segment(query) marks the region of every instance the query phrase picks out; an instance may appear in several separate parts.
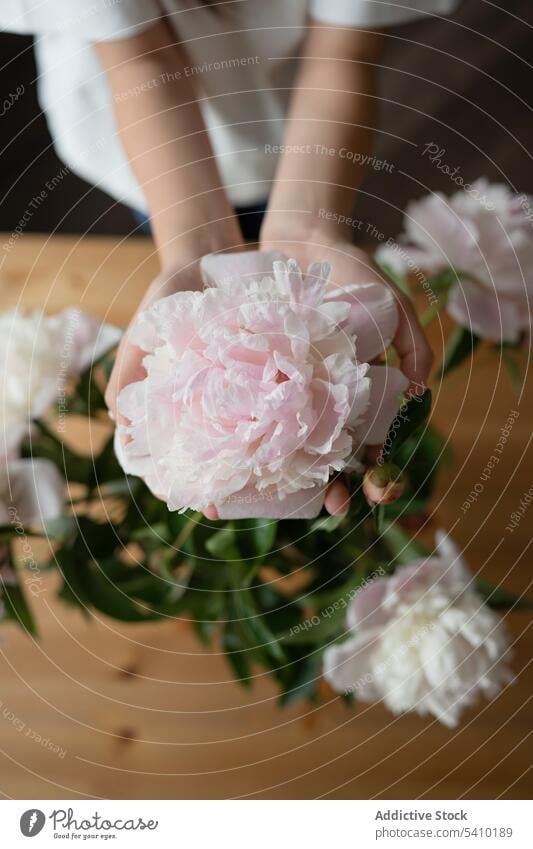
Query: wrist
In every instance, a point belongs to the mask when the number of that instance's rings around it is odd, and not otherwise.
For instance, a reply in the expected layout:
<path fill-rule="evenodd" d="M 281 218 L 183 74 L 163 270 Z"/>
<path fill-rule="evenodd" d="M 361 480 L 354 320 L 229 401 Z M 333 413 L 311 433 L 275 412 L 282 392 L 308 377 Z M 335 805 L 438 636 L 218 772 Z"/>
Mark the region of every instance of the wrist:
<path fill-rule="evenodd" d="M 346 215 L 327 215 L 326 211 L 320 210 L 317 215 L 305 214 L 287 216 L 283 214 L 275 215 L 270 218 L 267 213 L 260 235 L 260 242 L 262 246 L 275 245 L 282 249 L 284 243 L 289 245 L 300 244 L 313 244 L 330 246 L 342 242 L 353 242 L 353 225 L 354 219 Z"/>
<path fill-rule="evenodd" d="M 217 225 L 204 224 L 190 232 L 162 240 L 154 233 L 160 264 L 162 270 L 173 268 L 178 264 L 183 266 L 195 264 L 205 255 L 214 252 L 242 250 L 243 240 L 237 220 L 234 218 Z"/>

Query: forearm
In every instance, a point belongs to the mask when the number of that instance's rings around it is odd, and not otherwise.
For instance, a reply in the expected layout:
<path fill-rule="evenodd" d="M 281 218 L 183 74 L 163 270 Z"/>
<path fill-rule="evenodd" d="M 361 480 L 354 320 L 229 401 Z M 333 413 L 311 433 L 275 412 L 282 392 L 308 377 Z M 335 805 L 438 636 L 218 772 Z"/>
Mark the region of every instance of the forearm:
<path fill-rule="evenodd" d="M 292 237 L 300 231 L 305 239 L 315 230 L 335 232 L 335 237 L 339 239 L 339 227 L 335 223 L 339 216 L 349 216 L 354 208 L 357 189 L 364 175 L 364 164 L 371 152 L 375 102 L 374 93 L 375 72 L 371 64 L 378 59 L 381 37 L 371 33 L 316 27 L 309 30 L 300 66 L 300 73 L 293 93 L 284 141 L 285 151 L 280 160 L 262 236 L 267 241 L 276 241 L 286 232 Z"/>
<path fill-rule="evenodd" d="M 163 265 L 174 264 L 181 254 L 194 255 L 233 246 L 241 241 L 239 227 L 221 181 L 210 142 L 191 82 L 184 73 L 185 57 L 179 46 L 172 43 L 172 37 L 163 21 L 138 36 L 120 41 L 99 43 L 96 48 L 107 74 L 112 94 L 116 119 L 123 145 L 135 174 L 144 191 L 148 203 L 154 237 Z"/>

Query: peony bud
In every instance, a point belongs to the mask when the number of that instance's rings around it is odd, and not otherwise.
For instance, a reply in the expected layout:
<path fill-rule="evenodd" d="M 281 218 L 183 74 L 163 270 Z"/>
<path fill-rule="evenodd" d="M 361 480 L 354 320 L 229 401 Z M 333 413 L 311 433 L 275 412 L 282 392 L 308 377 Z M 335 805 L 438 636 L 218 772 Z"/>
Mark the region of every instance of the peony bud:
<path fill-rule="evenodd" d="M 388 463 L 383 465 L 370 468 L 366 471 L 363 482 L 363 491 L 368 502 L 372 504 L 389 504 L 399 499 L 404 493 L 406 486 L 406 481 L 401 471 L 396 465 Z"/>

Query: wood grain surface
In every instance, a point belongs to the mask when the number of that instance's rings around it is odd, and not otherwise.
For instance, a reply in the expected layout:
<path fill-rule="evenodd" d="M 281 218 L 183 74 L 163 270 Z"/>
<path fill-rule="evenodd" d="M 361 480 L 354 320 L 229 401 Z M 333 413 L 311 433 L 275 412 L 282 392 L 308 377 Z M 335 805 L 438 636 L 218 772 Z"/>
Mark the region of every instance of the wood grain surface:
<path fill-rule="evenodd" d="M 319 705 L 277 709 L 275 689 L 259 671 L 251 693 L 232 683 L 226 664 L 218 652 L 201 649 L 184 621 L 124 627 L 98 614 L 89 621 L 55 601 L 53 577 L 44 580 L 32 601 L 42 637 L 36 642 L 10 624 L 2 628 L 0 648 L 0 792 L 7 798 L 356 798 L 526 798 L 531 795 L 531 637 L 531 612 L 513 612 L 506 617 L 513 638 L 516 681 L 489 704 L 483 702 L 465 715 L 463 724 L 453 731 L 414 716 L 394 717 L 377 705 L 348 708 L 329 693 Z M 434 424 L 448 436 L 454 454 L 443 470 L 430 522 L 421 535 L 429 542 L 436 526 L 451 529 L 473 569 L 521 594 L 531 583 L 531 536 L 533 505 L 512 533 L 505 530 L 524 493 L 533 485 L 530 378 L 519 398 L 494 354 L 482 349 L 475 358 L 435 391 Z M 124 326 L 157 266 L 149 240 L 24 236 L 8 252 L 0 273 L 1 310 L 19 304 L 52 312 L 76 304 L 107 320 Z M 502 458 L 469 512 L 460 508 L 481 477 L 512 410 L 520 411 L 509 433 Z M 446 328 L 437 322 L 431 334 L 438 358 Z M 102 438 L 97 428 L 74 437 L 89 449 L 90 440 Z"/>

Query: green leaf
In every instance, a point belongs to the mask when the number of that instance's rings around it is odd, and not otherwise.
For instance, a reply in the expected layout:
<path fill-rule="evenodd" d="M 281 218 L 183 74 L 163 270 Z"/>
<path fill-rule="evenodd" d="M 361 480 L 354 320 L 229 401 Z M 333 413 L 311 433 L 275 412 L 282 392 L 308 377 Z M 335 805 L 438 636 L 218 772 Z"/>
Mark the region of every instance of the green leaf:
<path fill-rule="evenodd" d="M 315 654 L 312 656 L 307 656 L 290 663 L 290 675 L 279 698 L 279 705 L 285 707 L 301 699 L 307 699 L 312 702 L 316 700 L 316 692 L 317 684 L 321 677 L 320 658 Z"/>
<path fill-rule="evenodd" d="M 419 321 L 422 327 L 424 328 L 428 327 L 437 315 L 439 314 L 446 303 L 447 299 L 447 295 L 444 293 L 440 293 L 435 302 L 430 305 L 419 317 Z"/>
<path fill-rule="evenodd" d="M 71 515 L 66 515 L 52 519 L 46 520 L 43 524 L 44 533 L 50 538 L 57 538 L 71 536 L 77 532 L 77 526 L 76 517 Z"/>
<path fill-rule="evenodd" d="M 86 592 L 83 576 L 85 566 L 85 562 L 75 557 L 69 547 L 65 546 L 57 551 L 55 556 L 58 569 L 63 578 L 64 583 L 59 592 L 59 596 L 63 601 L 76 606 L 82 611 L 85 616 L 89 616 L 89 598 Z"/>
<path fill-rule="evenodd" d="M 215 557 L 225 561 L 240 560 L 240 555 L 237 549 L 235 541 L 235 530 L 232 523 L 228 523 L 226 527 L 213 533 L 205 542 L 205 547 L 209 553 Z"/>
<path fill-rule="evenodd" d="M 174 603 L 182 599 L 185 595 L 189 587 L 194 571 L 194 565 L 188 563 L 179 568 L 177 575 L 172 569 L 167 562 L 165 557 L 161 556 L 158 560 L 157 565 L 167 585 L 166 591 L 169 602 Z"/>
<path fill-rule="evenodd" d="M 402 405 L 390 428 L 381 453 L 382 461 L 395 458 L 405 442 L 416 430 L 424 425 L 430 414 L 432 397 L 431 390 L 427 389 L 422 395 L 415 395 Z"/>
<path fill-rule="evenodd" d="M 146 553 L 150 554 L 155 553 L 164 548 L 171 540 L 167 525 L 162 521 L 157 523 L 143 526 L 136 529 L 130 533 L 132 541 L 137 542 L 143 549 Z"/>
<path fill-rule="evenodd" d="M 99 565 L 95 563 L 86 577 L 85 588 L 89 601 L 94 608 L 115 619 L 126 622 L 140 622 L 153 620 L 159 617 L 158 613 L 147 609 L 147 605 L 138 605 L 120 585 L 115 584 L 107 578 Z"/>
<path fill-rule="evenodd" d="M 410 297 L 412 297 L 408 279 L 403 275 L 398 274 L 393 268 L 386 263 L 380 261 L 376 253 L 374 256 L 374 261 L 379 268 L 383 271 L 385 275 L 397 285 L 400 290 Z"/>
<path fill-rule="evenodd" d="M 480 340 L 476 335 L 466 328 L 458 326 L 451 333 L 447 343 L 445 355 L 441 370 L 442 378 L 451 371 L 456 368 L 467 358 L 472 356 L 474 351 Z"/>
<path fill-rule="evenodd" d="M 279 636 L 280 641 L 285 645 L 321 645 L 326 642 L 336 639 L 345 633 L 345 622 L 348 599 L 345 603 L 339 603 L 337 607 L 330 605 L 323 605 L 315 613 L 302 620 L 289 631 Z M 339 602 L 343 599 L 342 592 L 339 592 Z"/>
<path fill-rule="evenodd" d="M 346 518 L 346 513 L 341 515 L 333 515 L 320 517 L 313 521 L 309 529 L 310 532 L 322 531 L 327 532 L 331 532 L 337 529 Z"/>
<path fill-rule="evenodd" d="M 4 585 L 3 595 L 7 613 L 10 618 L 16 621 L 29 633 L 33 636 L 37 636 L 37 628 L 33 616 L 25 598 L 23 591 L 20 587 L 16 587 Z"/>
<path fill-rule="evenodd" d="M 380 504 L 376 504 L 372 510 L 376 532 L 377 534 L 381 534 L 383 529 L 385 518 L 385 505 Z"/>
<path fill-rule="evenodd" d="M 406 516 L 423 511 L 432 495 L 436 484 L 438 474 L 443 463 L 448 461 L 452 455 L 449 446 L 436 430 L 427 424 L 410 436 L 396 454 L 395 463 L 404 470 L 408 483 L 405 493 L 395 502 L 386 506 L 385 511 L 385 520 L 390 522 L 396 517 Z"/>
<path fill-rule="evenodd" d="M 427 281 L 428 288 L 434 292 L 448 292 L 450 288 L 459 282 L 459 276 L 453 268 L 449 268 L 429 277 Z"/>
<path fill-rule="evenodd" d="M 477 590 L 489 606 L 495 609 L 502 609 L 506 610 L 515 609 L 533 609 L 533 601 L 526 598 L 520 597 L 504 589 L 492 585 L 485 579 L 477 576 L 475 580 Z"/>
<path fill-rule="evenodd" d="M 230 622 L 225 625 L 222 636 L 222 645 L 227 658 L 237 678 L 246 688 L 250 688 L 252 683 L 249 659 L 250 659 L 250 652 L 243 649 L 243 645 L 233 624 Z"/>
<path fill-rule="evenodd" d="M 265 519 L 254 519 L 252 531 L 256 550 L 258 556 L 263 556 L 270 552 L 276 539 L 278 524 L 277 520 Z"/>
<path fill-rule="evenodd" d="M 286 655 L 277 638 L 269 628 L 262 612 L 258 610 L 251 593 L 249 589 L 241 589 L 233 592 L 230 604 L 231 618 L 238 621 L 239 631 L 245 636 L 249 646 L 258 649 L 269 656 L 276 662 L 282 664 L 286 662 Z"/>
<path fill-rule="evenodd" d="M 107 411 L 107 407 L 103 393 L 96 381 L 96 372 L 94 364 L 83 372 L 76 383 L 73 394 L 68 401 L 68 412 L 90 417 L 101 411 Z"/>
<path fill-rule="evenodd" d="M 201 620 L 193 620 L 193 627 L 198 637 L 203 645 L 208 646 L 212 643 L 214 636 L 217 623 Z"/>
<path fill-rule="evenodd" d="M 311 592 L 306 597 L 306 602 L 318 610 L 327 608 L 329 605 L 334 604 L 341 599 L 345 599 L 347 604 L 353 593 L 361 584 L 366 574 L 366 569 L 362 569 L 355 572 L 352 566 L 348 566 L 342 570 L 342 572 L 334 577 L 341 578 L 342 582 L 336 584 L 332 587 Z"/>
<path fill-rule="evenodd" d="M 124 473 L 116 457 L 114 445 L 114 437 L 112 434 L 94 461 L 92 472 L 93 486 L 100 486 L 109 482 L 124 481 L 125 477 Z"/>
<path fill-rule="evenodd" d="M 428 552 L 421 545 L 417 543 L 396 523 L 385 524 L 382 530 L 381 539 L 397 565 L 405 564 L 428 556 Z"/>
<path fill-rule="evenodd" d="M 110 522 L 97 522 L 87 516 L 76 516 L 77 533 L 72 541 L 72 549 L 76 556 L 95 560 L 110 556 L 122 544 L 117 526 Z"/>

